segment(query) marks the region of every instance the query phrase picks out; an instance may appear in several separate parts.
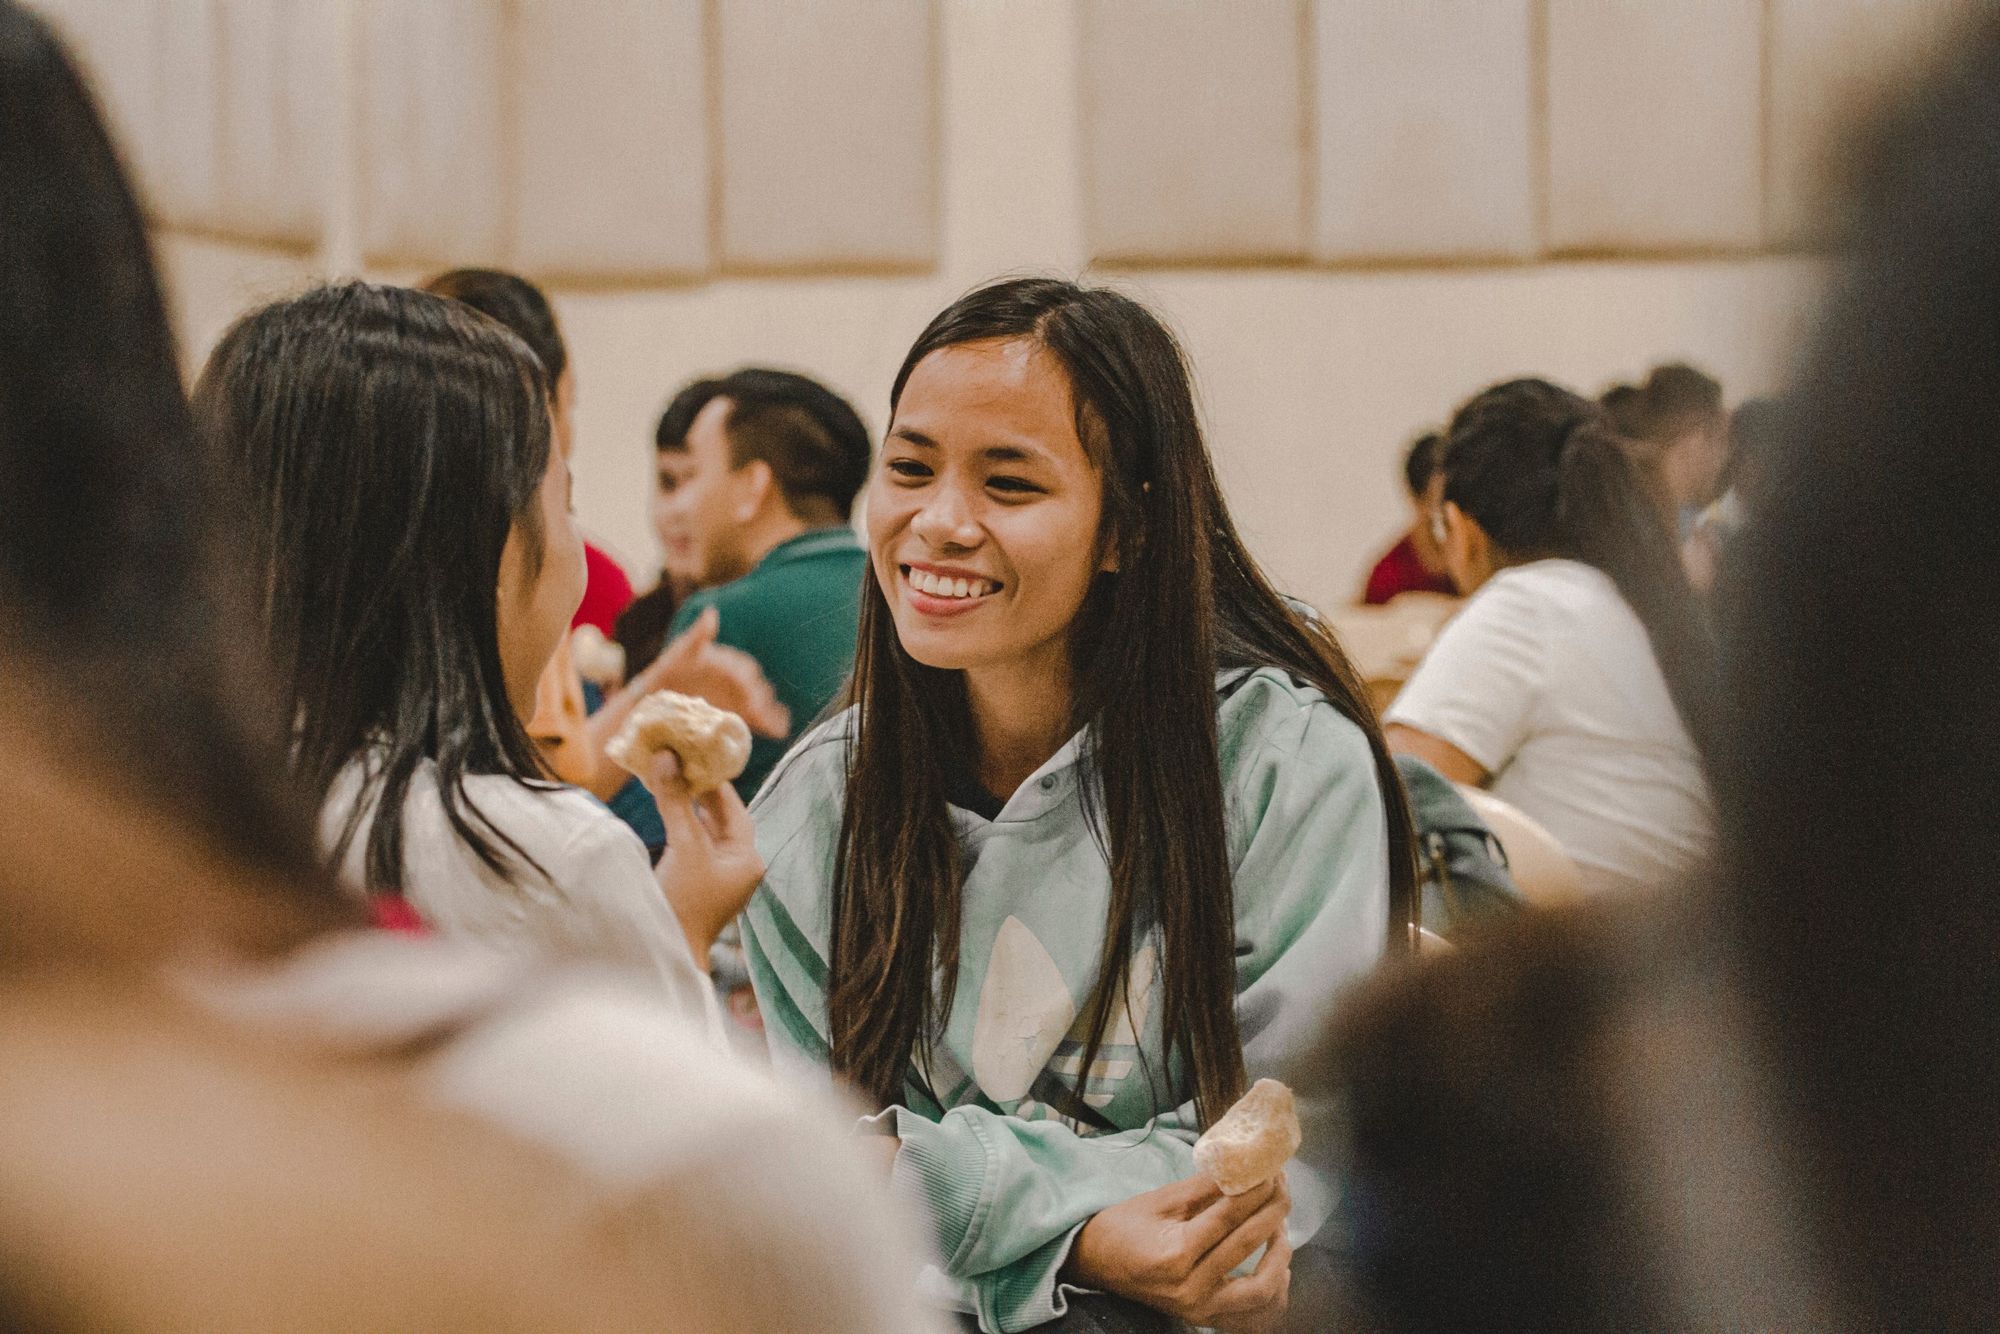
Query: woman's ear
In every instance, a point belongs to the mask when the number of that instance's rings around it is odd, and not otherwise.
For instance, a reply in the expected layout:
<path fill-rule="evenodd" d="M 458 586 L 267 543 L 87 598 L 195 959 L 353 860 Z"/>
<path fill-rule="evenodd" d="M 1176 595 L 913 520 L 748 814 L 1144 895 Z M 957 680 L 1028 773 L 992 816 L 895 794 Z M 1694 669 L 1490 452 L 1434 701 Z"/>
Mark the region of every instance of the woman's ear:
<path fill-rule="evenodd" d="M 1481 525 L 1465 513 L 1454 502 L 1444 501 L 1442 507 L 1444 532 L 1443 553 L 1448 573 L 1461 594 L 1468 595 L 1479 587 L 1493 572 L 1491 542 Z"/>

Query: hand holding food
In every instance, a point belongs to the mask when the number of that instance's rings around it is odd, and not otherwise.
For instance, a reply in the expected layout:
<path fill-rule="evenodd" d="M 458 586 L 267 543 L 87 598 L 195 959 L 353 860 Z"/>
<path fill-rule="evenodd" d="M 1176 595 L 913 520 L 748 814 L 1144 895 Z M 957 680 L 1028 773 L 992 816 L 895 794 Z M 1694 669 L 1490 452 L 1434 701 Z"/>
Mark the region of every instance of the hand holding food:
<path fill-rule="evenodd" d="M 1260 1078 L 1248 1092 L 1196 1142 L 1194 1153 L 1195 1164 L 1225 1195 L 1238 1196 L 1273 1179 L 1296 1152 L 1302 1141 L 1292 1090 L 1278 1081 Z"/>
<path fill-rule="evenodd" d="M 618 733 L 606 746 L 606 755 L 622 767 L 643 778 L 653 757 L 663 750 L 672 750 L 679 759 L 681 776 L 692 795 L 705 794 L 736 778 L 746 767 L 750 751 L 750 729 L 740 717 L 693 696 L 662 690 L 647 696 L 636 705 Z"/>

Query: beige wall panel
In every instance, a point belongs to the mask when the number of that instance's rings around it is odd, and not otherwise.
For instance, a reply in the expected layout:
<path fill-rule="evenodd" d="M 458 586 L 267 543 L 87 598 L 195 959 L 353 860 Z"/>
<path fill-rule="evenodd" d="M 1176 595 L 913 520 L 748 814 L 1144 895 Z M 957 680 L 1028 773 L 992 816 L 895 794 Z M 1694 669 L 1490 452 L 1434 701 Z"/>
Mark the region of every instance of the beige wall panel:
<path fill-rule="evenodd" d="M 224 230 L 255 239 L 304 246 L 318 241 L 323 227 L 334 137 L 336 49 L 339 33 L 334 0 L 222 0 L 220 37 L 221 95 L 219 206 Z"/>
<path fill-rule="evenodd" d="M 1102 259 L 1192 261 L 1299 257 L 1305 250 L 1304 18 L 1295 0 L 1085 0 L 1080 61 L 1088 239 L 1093 254 Z"/>
<path fill-rule="evenodd" d="M 1822 240 L 1831 228 L 1825 198 L 1832 157 L 1848 133 L 1878 106 L 1882 96 L 1910 86 L 1913 76 L 1975 5 L 1966 0 L 1771 0 L 1768 168 L 1770 241 L 1783 246 Z"/>
<path fill-rule="evenodd" d="M 160 0 L 160 24 L 154 54 L 157 70 L 154 106 L 156 125 L 149 187 L 156 216 L 166 225 L 227 233 L 229 229 L 222 201 L 220 149 L 221 99 L 220 40 L 221 29 L 220 0 Z"/>
<path fill-rule="evenodd" d="M 360 215 L 363 248 L 371 259 L 417 261 L 427 266 L 503 261 L 508 168 L 502 117 L 506 29 L 504 0 L 360 0 Z"/>
<path fill-rule="evenodd" d="M 1536 249 L 1531 78 L 1532 16 L 1530 0 L 1317 0 L 1313 7 L 1317 157 L 1314 257 L 1330 260 L 1524 258 Z"/>
<path fill-rule="evenodd" d="M 1557 250 L 1695 250 L 1752 248 L 1762 243 L 1762 0 L 1546 0 L 1548 29 L 1547 86 L 1549 164 L 1548 243 Z"/>
<path fill-rule="evenodd" d="M 530 271 L 593 277 L 693 276 L 709 267 L 709 163 L 703 0 L 596 0 L 584 7 L 567 0 L 524 0 L 517 11 L 513 35 L 514 119 L 517 174 L 513 207 L 514 261 Z"/>
<path fill-rule="evenodd" d="M 936 18 L 930 0 L 846 0 L 837 4 L 801 4 L 791 0 L 723 0 L 717 7 L 718 41 L 721 257 L 724 265 L 747 269 L 930 265 L 938 255 Z"/>

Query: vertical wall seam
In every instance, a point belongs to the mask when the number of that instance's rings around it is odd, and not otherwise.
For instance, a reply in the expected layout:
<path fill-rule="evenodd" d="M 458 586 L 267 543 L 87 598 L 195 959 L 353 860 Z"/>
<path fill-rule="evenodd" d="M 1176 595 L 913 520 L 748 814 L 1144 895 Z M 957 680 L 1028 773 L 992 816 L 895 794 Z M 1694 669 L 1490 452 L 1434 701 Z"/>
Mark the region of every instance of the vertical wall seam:
<path fill-rule="evenodd" d="M 1298 254 L 1303 261 L 1312 262 L 1320 258 L 1315 224 L 1318 216 L 1319 163 L 1317 153 L 1320 132 L 1318 92 L 1319 66 L 1314 17 L 1317 5 L 1324 0 L 1297 0 L 1297 19 L 1299 47 L 1300 227 Z"/>
<path fill-rule="evenodd" d="M 702 272 L 705 277 L 721 272 L 726 266 L 724 155 L 726 149 L 723 108 L 720 0 L 702 0 L 702 62 L 705 110 L 706 152 L 706 198 L 708 221 L 708 254 Z"/>
<path fill-rule="evenodd" d="M 1550 0 L 1530 0 L 1528 35 L 1529 50 L 1528 113 L 1530 143 L 1529 182 L 1532 210 L 1531 256 L 1539 261 L 1548 257 L 1552 249 L 1552 190 L 1553 186 L 1551 108 L 1551 33 Z"/>

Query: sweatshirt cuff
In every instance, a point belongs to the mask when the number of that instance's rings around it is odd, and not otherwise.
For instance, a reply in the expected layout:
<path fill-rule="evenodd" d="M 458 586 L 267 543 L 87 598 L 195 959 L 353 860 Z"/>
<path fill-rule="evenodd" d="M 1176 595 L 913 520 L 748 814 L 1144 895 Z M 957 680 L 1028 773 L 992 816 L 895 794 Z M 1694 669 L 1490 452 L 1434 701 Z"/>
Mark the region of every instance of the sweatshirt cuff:
<path fill-rule="evenodd" d="M 1082 1287 L 1058 1282 L 1058 1276 L 1084 1224 L 1080 1224 L 1014 1263 L 973 1280 L 982 1327 L 1005 1334 L 1030 1330 L 1063 1317 L 1067 1312 L 1069 1294 L 1088 1291 Z"/>
<path fill-rule="evenodd" d="M 937 1252 L 948 1274 L 957 1274 L 966 1251 L 984 1223 L 990 1204 L 986 1187 L 990 1159 L 977 1127 L 961 1118 L 955 1127 L 932 1121 L 907 1108 L 892 1108 L 901 1145 L 891 1173 L 892 1190 L 905 1198 L 920 1198 L 931 1222 Z"/>

